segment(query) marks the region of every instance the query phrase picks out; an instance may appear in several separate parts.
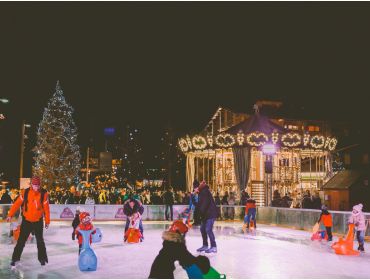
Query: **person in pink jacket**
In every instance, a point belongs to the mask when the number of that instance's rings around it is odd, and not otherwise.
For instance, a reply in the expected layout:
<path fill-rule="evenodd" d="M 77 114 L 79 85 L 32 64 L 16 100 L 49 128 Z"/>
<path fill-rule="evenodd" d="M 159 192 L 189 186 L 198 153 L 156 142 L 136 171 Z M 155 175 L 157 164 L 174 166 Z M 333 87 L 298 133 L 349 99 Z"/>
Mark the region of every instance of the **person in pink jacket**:
<path fill-rule="evenodd" d="M 364 239 L 365 235 L 366 227 L 365 217 L 362 211 L 363 205 L 359 204 L 354 206 L 353 207 L 352 213 L 349 219 L 349 223 L 355 224 L 356 236 L 359 244 L 358 249 L 360 251 L 364 252 Z"/>

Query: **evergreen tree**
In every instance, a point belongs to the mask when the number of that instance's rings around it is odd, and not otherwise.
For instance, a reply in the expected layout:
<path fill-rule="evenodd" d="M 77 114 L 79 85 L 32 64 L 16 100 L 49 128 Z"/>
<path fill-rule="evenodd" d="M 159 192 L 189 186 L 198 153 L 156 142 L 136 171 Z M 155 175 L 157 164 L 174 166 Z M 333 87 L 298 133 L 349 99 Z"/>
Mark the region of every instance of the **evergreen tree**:
<path fill-rule="evenodd" d="M 80 154 L 79 147 L 76 143 L 77 139 L 77 128 L 72 118 L 73 108 L 66 103 L 59 81 L 57 81 L 56 90 L 44 111 L 43 118 L 39 124 L 37 135 L 37 144 L 34 149 L 35 157 L 34 156 L 35 163 L 33 167 L 34 174 L 38 175 L 42 179 L 42 183 L 49 188 L 54 183 L 60 186 L 65 187 L 69 185 L 78 175 L 80 167 Z"/>

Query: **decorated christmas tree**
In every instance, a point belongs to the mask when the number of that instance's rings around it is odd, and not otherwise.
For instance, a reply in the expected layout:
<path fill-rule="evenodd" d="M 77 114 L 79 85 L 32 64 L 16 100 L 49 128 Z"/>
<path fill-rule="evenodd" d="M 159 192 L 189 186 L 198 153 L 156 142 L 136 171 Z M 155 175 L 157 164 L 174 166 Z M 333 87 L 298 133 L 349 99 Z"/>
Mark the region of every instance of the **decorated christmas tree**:
<path fill-rule="evenodd" d="M 35 163 L 33 167 L 34 173 L 42 178 L 42 184 L 50 188 L 53 184 L 64 187 L 68 186 L 77 178 L 80 167 L 80 154 L 79 147 L 76 143 L 77 139 L 77 129 L 72 117 L 73 108 L 66 103 L 59 81 L 56 83 L 56 90 L 44 111 L 43 118 L 39 124 L 37 135 L 37 144 L 34 149 L 35 157 L 34 156 Z"/>

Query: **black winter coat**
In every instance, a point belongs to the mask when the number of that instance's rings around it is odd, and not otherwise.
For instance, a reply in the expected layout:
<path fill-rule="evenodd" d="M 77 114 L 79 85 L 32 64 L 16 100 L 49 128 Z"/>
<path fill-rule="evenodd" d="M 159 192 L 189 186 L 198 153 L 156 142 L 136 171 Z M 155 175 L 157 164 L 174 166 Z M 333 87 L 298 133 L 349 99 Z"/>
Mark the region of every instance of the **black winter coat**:
<path fill-rule="evenodd" d="M 200 212 L 201 217 L 203 221 L 204 221 L 208 219 L 216 218 L 215 219 L 219 217 L 219 211 L 216 205 L 208 186 L 207 185 L 200 189 L 200 190 L 198 198 L 199 200 L 198 205 L 197 205 Z"/>
<path fill-rule="evenodd" d="M 174 203 L 174 196 L 173 192 L 169 191 L 166 191 L 163 196 L 163 203 L 166 205 L 173 205 Z"/>
<path fill-rule="evenodd" d="M 174 262 L 178 260 L 180 264 L 184 269 L 196 263 L 203 273 L 207 273 L 210 268 L 209 260 L 203 256 L 196 257 L 191 254 L 187 249 L 184 241 L 178 242 L 180 241 L 176 236 L 180 236 L 176 233 L 165 232 L 164 237 L 163 248 L 159 252 L 152 265 L 150 272 L 149 278 L 156 279 L 173 279 L 175 267 Z M 172 237 L 178 240 L 171 241 Z"/>
<path fill-rule="evenodd" d="M 137 212 L 141 214 L 139 215 L 142 215 L 144 211 L 144 207 L 141 205 L 140 204 L 138 200 L 134 200 L 134 204 L 135 203 L 133 208 L 131 208 L 129 204 L 130 200 L 127 200 L 124 205 L 123 211 L 125 215 L 129 217 L 133 215 L 131 214 L 137 213 Z"/>

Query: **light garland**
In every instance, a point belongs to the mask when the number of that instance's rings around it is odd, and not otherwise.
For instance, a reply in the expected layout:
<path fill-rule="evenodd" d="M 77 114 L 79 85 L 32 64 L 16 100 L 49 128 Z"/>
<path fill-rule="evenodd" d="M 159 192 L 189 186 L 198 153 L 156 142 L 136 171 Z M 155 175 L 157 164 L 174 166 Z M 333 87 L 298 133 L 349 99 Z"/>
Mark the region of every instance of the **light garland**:
<path fill-rule="evenodd" d="M 281 140 L 284 145 L 290 147 L 296 147 L 300 145 L 301 143 L 301 136 L 297 133 L 287 133 L 282 136 Z"/>
<path fill-rule="evenodd" d="M 231 134 L 227 133 L 225 134 L 220 134 L 216 136 L 215 141 L 218 146 L 226 148 L 233 146 L 235 143 L 235 139 Z"/>
<path fill-rule="evenodd" d="M 258 147 L 263 145 L 268 141 L 268 137 L 265 133 L 259 132 L 253 132 L 249 134 L 248 135 L 246 138 L 247 143 L 252 146 L 256 146 Z M 261 141 L 260 139 L 262 138 L 260 137 L 265 138 Z"/>
<path fill-rule="evenodd" d="M 207 141 L 209 146 L 212 147 L 213 147 L 213 136 L 209 134 L 208 136 L 207 134 Z"/>
<path fill-rule="evenodd" d="M 182 152 L 187 152 L 189 150 L 189 146 L 187 141 L 184 139 L 182 138 L 178 140 L 178 143 Z"/>
<path fill-rule="evenodd" d="M 310 136 L 308 133 L 305 133 L 303 139 L 303 145 L 306 146 L 307 146 L 309 142 Z"/>
<path fill-rule="evenodd" d="M 186 138 L 187 143 L 190 149 L 192 149 L 192 145 L 190 137 L 187 135 Z"/>
<path fill-rule="evenodd" d="M 200 150 L 202 150 L 206 148 L 207 144 L 206 140 L 203 136 L 197 135 L 193 137 L 192 142 L 194 148 Z"/>
<path fill-rule="evenodd" d="M 244 133 L 241 131 L 240 130 L 237 134 L 237 137 L 236 138 L 239 145 L 243 145 L 244 141 Z"/>
<path fill-rule="evenodd" d="M 337 142 L 338 142 L 337 139 L 333 138 L 332 138 L 329 143 L 328 146 L 329 150 L 332 151 L 336 148 Z"/>
<path fill-rule="evenodd" d="M 327 148 L 329 143 L 331 140 L 331 138 L 329 137 L 327 137 L 325 142 L 324 149 L 326 149 Z"/>
<path fill-rule="evenodd" d="M 325 143 L 325 138 L 324 136 L 316 135 L 312 137 L 310 143 L 311 146 L 316 149 L 320 149 L 324 147 Z M 317 143 L 318 142 L 320 143 Z"/>
<path fill-rule="evenodd" d="M 276 144 L 279 138 L 279 133 L 275 131 L 272 133 L 271 139 L 274 145 L 275 144 Z"/>

